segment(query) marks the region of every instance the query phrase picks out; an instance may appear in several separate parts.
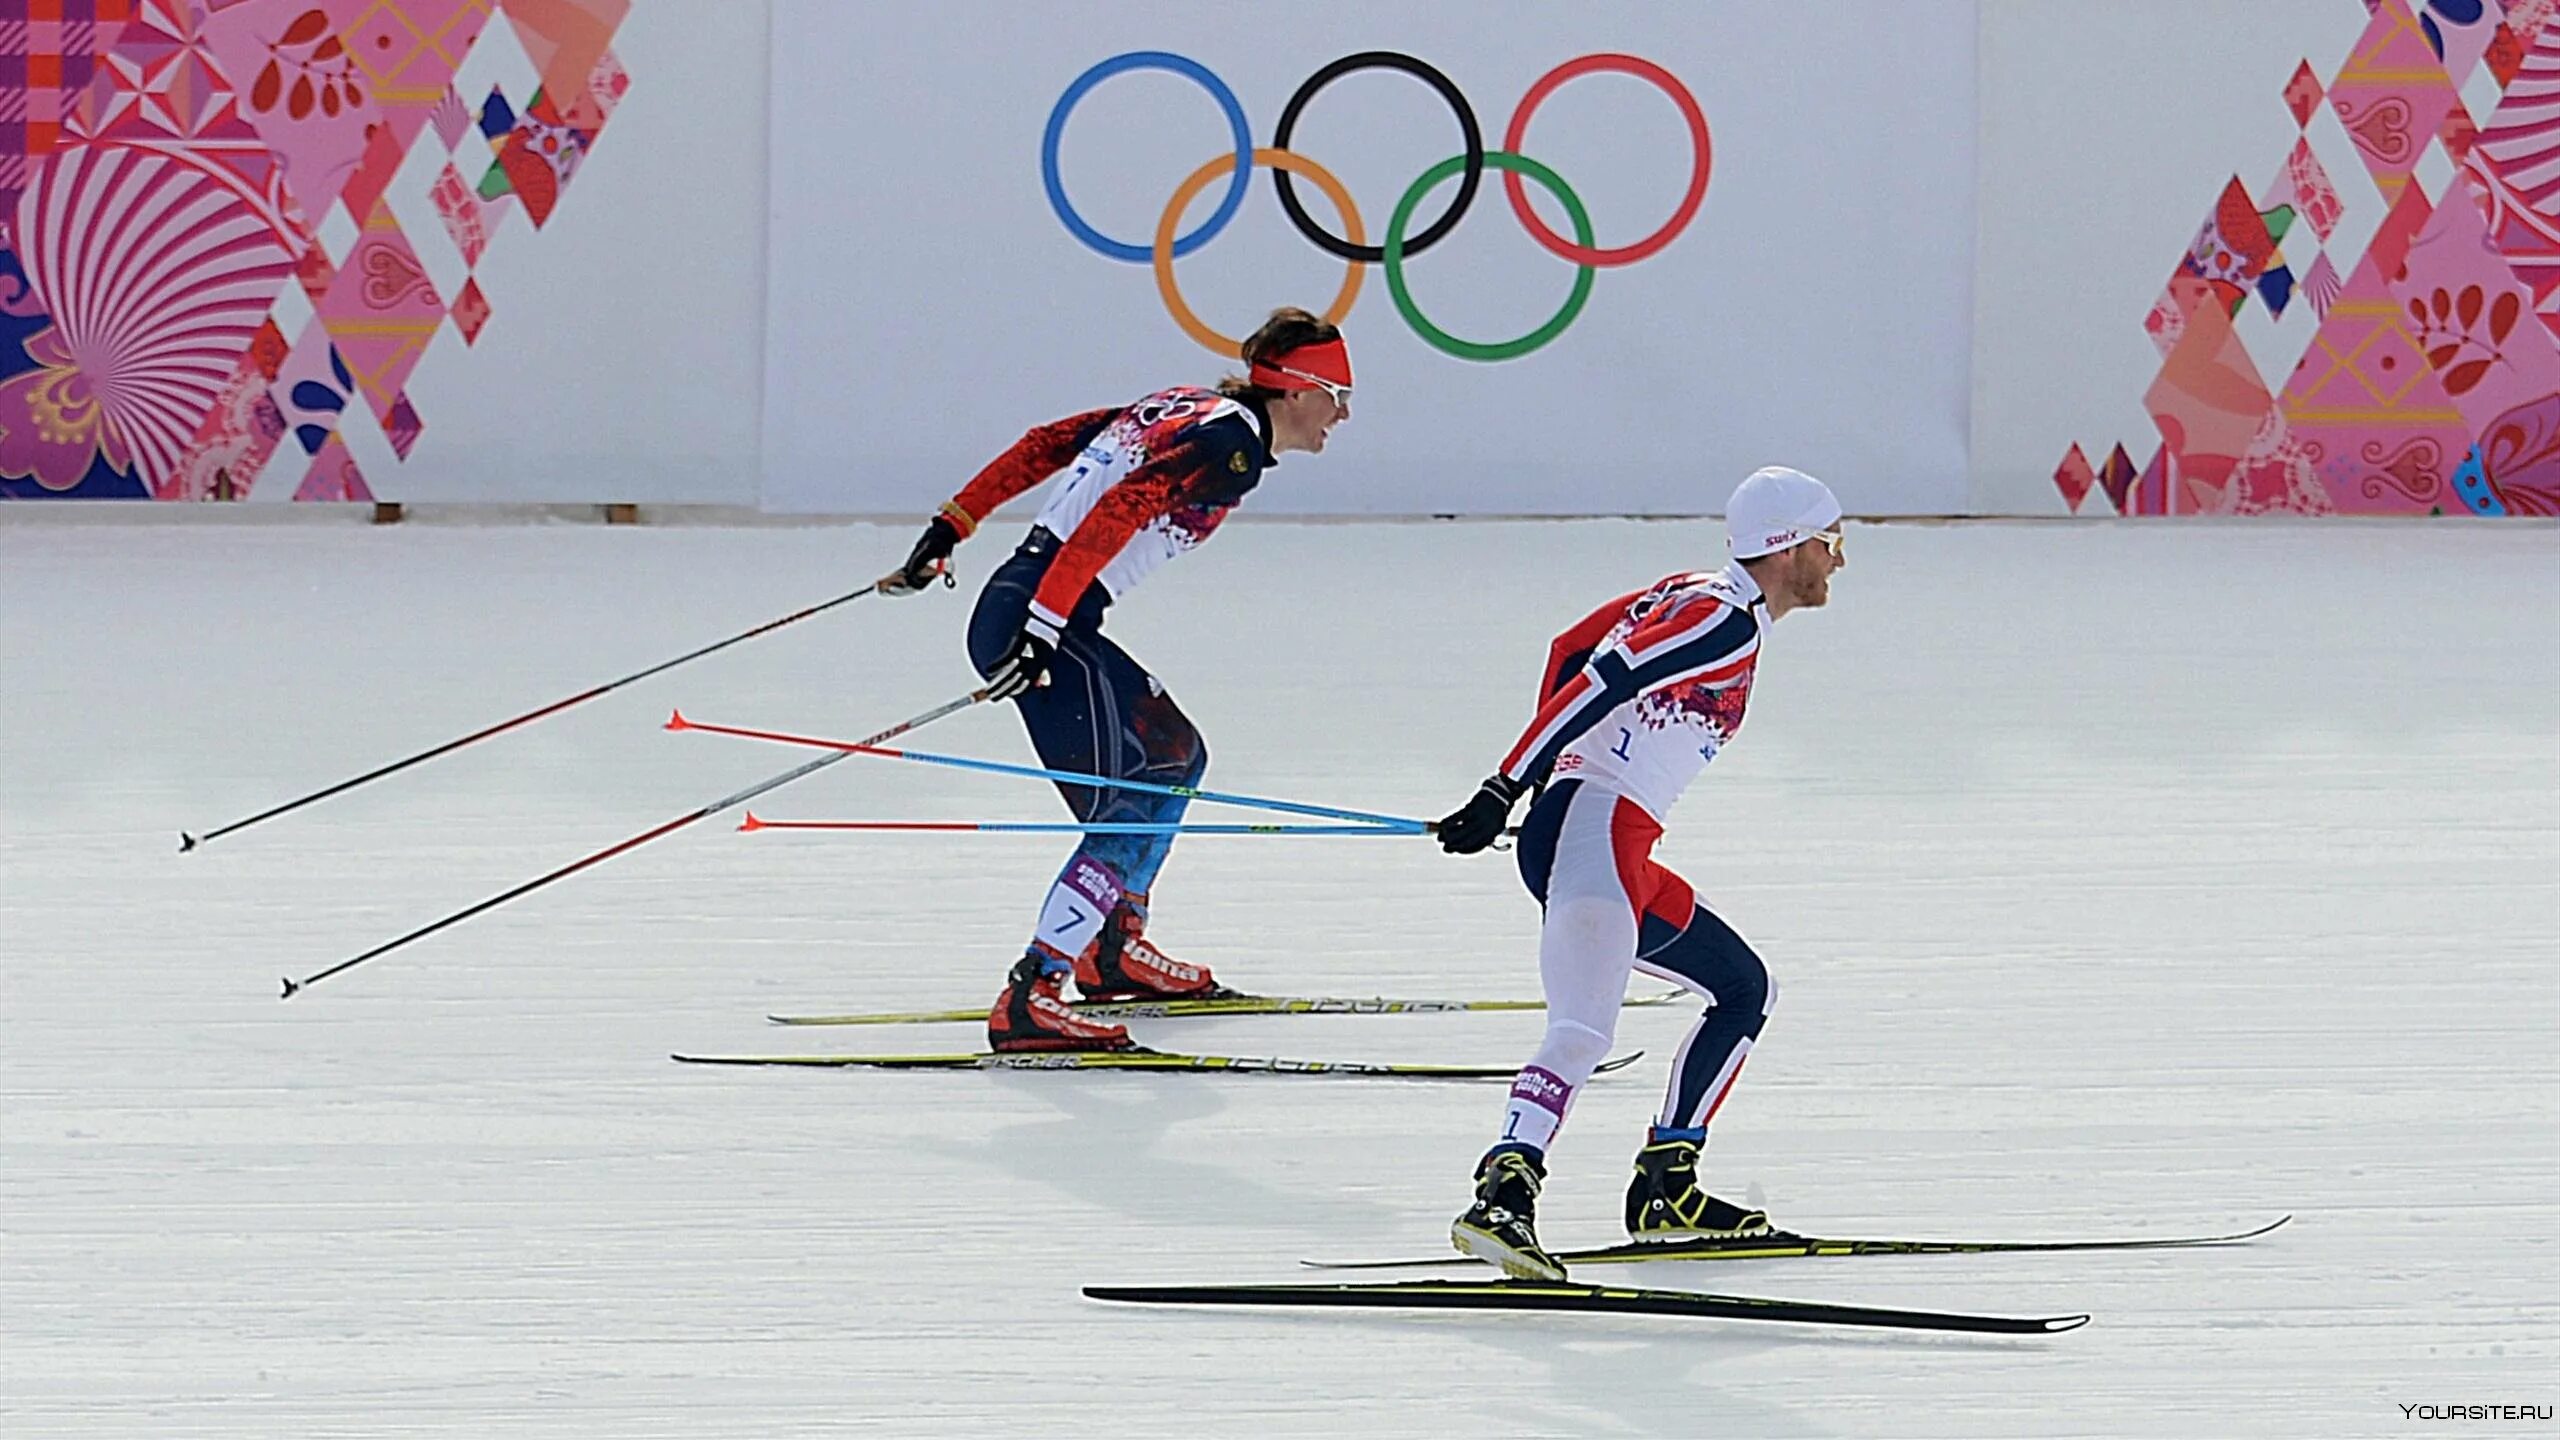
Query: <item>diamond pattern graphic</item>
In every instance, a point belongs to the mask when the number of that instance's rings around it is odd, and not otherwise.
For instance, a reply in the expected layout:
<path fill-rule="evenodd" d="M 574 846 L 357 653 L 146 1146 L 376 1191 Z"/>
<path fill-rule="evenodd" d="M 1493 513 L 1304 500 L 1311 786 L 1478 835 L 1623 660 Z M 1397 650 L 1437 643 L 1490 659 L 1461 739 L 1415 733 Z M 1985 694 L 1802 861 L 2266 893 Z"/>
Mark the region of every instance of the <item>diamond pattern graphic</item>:
<path fill-rule="evenodd" d="M 411 244 L 386 207 L 378 204 L 331 290 L 318 304 L 318 312 L 354 382 L 377 420 L 387 417 L 425 347 L 445 317 L 445 306 Z"/>
<path fill-rule="evenodd" d="M 2143 399 L 2164 441 L 2179 454 L 2186 477 L 2220 483 L 2248 450 L 2274 402 L 2224 309 L 2212 305 L 2198 307 L 2189 317 L 2187 329 Z"/>
<path fill-rule="evenodd" d="M 2325 91 L 2307 59 L 2300 63 L 2286 87 L 2284 97 L 2288 108 L 2296 120 L 2298 128 L 2305 126 L 2324 98 Z"/>
<path fill-rule="evenodd" d="M 491 18 L 491 0 L 376 0 L 342 33 L 346 52 L 355 68 L 363 75 L 384 112 L 394 155 L 404 153 L 444 100 L 453 76 Z"/>
<path fill-rule="evenodd" d="M 452 319 L 467 345 L 475 344 L 478 336 L 490 317 L 491 309 L 475 278 L 465 282 L 453 306 Z"/>
<path fill-rule="evenodd" d="M 2460 98 L 2428 38 L 2404 0 L 2381 0 L 2345 65 L 2329 87 L 2328 102 L 2345 127 L 2386 201 L 2395 201 L 2408 184 L 2426 143 L 2436 136 L 2447 114 L 2460 106 Z"/>
<path fill-rule="evenodd" d="M 2450 494 L 2445 481 L 2471 445 L 2463 417 L 2439 381 L 2404 306 L 2392 295 L 2378 257 L 2368 256 L 2353 276 L 2285 388 L 2279 404 L 2292 438 L 2315 475 L 2326 504 L 2363 513 L 2421 513 Z"/>
<path fill-rule="evenodd" d="M 2096 480 L 2118 514 L 2126 514 L 2131 490 L 2138 474 L 2123 446 L 2119 444 L 2113 449 L 2105 463 L 2097 471 Z"/>
<path fill-rule="evenodd" d="M 2073 513 L 2077 513 L 2095 483 L 2095 474 L 2080 446 L 2074 443 L 2054 473 L 2055 484 Z"/>
<path fill-rule="evenodd" d="M 164 389 L 188 397 L 184 415 L 165 405 L 151 415 L 156 436 L 115 491 L 181 499 L 363 499 L 375 491 L 369 478 L 433 443 L 406 383 L 436 335 L 449 325 L 469 347 L 489 322 L 493 304 L 474 271 L 507 236 L 505 215 L 520 208 L 538 225 L 553 215 L 632 83 L 612 42 L 631 9 L 628 0 L 31 0 L 0 0 L 0 274 L 18 274 L 8 222 L 34 166 L 72 149 L 147 153 L 234 198 L 283 259 L 258 271 L 256 294 L 232 288 L 193 310 L 184 297 L 152 296 L 157 324 L 184 325 L 195 315 L 245 311 L 218 359 Z M 84 314 L 131 314 L 114 289 L 145 269 L 108 267 L 82 277 Z M 53 361 L 77 382 L 133 395 L 133 381 L 81 373 L 95 346 Z M 151 335 L 106 332 L 146 353 Z M 118 445 L 99 465 L 133 459 Z"/>

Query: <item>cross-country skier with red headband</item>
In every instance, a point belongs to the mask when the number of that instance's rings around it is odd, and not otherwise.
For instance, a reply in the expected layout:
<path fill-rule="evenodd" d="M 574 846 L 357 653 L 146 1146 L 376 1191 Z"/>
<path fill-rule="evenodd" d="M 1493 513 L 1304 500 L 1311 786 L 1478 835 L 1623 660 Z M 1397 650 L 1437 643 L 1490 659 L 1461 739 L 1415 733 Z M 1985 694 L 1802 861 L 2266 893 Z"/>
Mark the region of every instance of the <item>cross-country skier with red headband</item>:
<path fill-rule="evenodd" d="M 1339 330 L 1302 309 L 1280 308 L 1240 348 L 1246 371 L 1211 388 L 1181 386 L 1037 427 L 981 471 L 931 522 L 902 567 L 882 582 L 884 594 L 926 589 L 961 542 L 1001 505 L 1057 476 L 1026 540 L 987 580 L 968 627 L 969 657 L 995 697 L 1016 699 L 1034 747 L 1048 768 L 1195 788 L 1207 769 L 1205 744 L 1160 681 L 1100 631 L 1105 611 L 1164 563 L 1206 541 L 1284 452 L 1321 453 L 1331 429 L 1349 417 L 1352 371 Z M 1209 996 L 1222 992 L 1207 968 L 1168 957 L 1145 937 L 1151 890 L 1175 838 L 1169 834 L 1086 835 L 1040 907 L 1037 927 L 989 1016 L 989 1044 L 998 1051 L 1120 1049 L 1132 1044 L 1124 1027 L 1080 1018 L 1063 1002 L 1063 982 L 1071 976 L 1084 1000 Z M 1185 798 L 1061 783 L 1060 791 L 1080 821 L 1175 824 L 1187 808 Z"/>
<path fill-rule="evenodd" d="M 1789 611 L 1827 603 L 1830 577 L 1843 566 L 1839 503 L 1818 479 L 1774 466 L 1747 477 L 1726 508 L 1732 562 L 1719 572 L 1675 574 L 1603 605 L 1555 640 L 1542 679 L 1539 710 L 1500 768 L 1436 832 L 1451 853 L 1479 852 L 1501 835 L 1518 797 L 1544 783 L 1519 833 L 1517 858 L 1525 882 L 1545 910 L 1538 957 L 1548 1016 L 1543 1042 L 1512 1088 L 1500 1136 L 1477 1167 L 1475 1203 L 1452 1224 L 1453 1244 L 1521 1279 L 1563 1280 L 1564 1267 L 1538 1243 L 1533 1217 L 1549 1147 L 1574 1098 L 1609 1048 L 1631 968 L 1703 995 L 1709 1005 L 1679 1050 L 1660 1113 L 1637 1157 L 1626 1204 L 1626 1229 L 1635 1240 L 1740 1236 L 1768 1230 L 1767 1216 L 1704 1192 L 1696 1171 L 1708 1124 L 1735 1081 L 1774 1002 L 1775 986 L 1754 950 L 1651 854 L 1674 802 L 1740 728 L 1766 631 Z"/>

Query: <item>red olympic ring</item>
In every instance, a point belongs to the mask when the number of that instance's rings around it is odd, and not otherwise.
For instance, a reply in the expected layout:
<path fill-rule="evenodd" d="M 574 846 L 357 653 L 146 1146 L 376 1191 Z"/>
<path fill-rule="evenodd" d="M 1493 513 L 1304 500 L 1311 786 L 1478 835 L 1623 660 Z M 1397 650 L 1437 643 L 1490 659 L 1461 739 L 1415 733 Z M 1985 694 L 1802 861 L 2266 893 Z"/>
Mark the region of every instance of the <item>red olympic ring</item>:
<path fill-rule="evenodd" d="M 1609 249 L 1578 245 L 1550 231 L 1531 208 L 1519 172 L 1503 172 L 1506 197 L 1517 219 L 1545 250 L 1580 266 L 1613 267 L 1640 261 L 1668 245 L 1691 221 L 1704 199 L 1712 167 L 1712 146 L 1707 122 L 1695 99 L 1676 77 L 1652 62 L 1631 54 L 1597 53 L 1567 61 L 1542 76 L 1523 96 L 1508 125 L 1502 150 L 1523 154 L 1526 128 L 1536 107 L 1567 81 L 1595 72 L 1616 72 L 1642 79 L 1663 92 L 1680 109 L 1689 129 L 1695 159 L 1690 182 L 1678 209 L 1656 232 L 1630 245 Z"/>

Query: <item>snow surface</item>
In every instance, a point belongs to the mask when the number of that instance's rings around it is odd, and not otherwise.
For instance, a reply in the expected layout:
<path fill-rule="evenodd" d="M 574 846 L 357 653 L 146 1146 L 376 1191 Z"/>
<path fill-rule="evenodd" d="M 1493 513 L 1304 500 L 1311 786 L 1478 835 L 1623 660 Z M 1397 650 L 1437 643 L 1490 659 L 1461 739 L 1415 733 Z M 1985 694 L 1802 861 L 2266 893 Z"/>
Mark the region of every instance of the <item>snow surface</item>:
<path fill-rule="evenodd" d="M 1855 527 L 1833 607 L 1780 624 L 1743 735 L 1675 815 L 1662 852 L 1769 956 L 1784 998 L 1715 1134 L 1709 1180 L 1815 1233 L 2018 1238 L 2166 1234 L 2298 1217 L 2246 1249 L 2170 1253 L 1659 1265 L 1591 1277 L 1937 1309 L 2096 1315 L 2081 1332 L 2017 1341 L 1599 1317 L 1416 1317 L 1119 1309 L 1081 1300 L 1081 1283 L 1294 1278 L 1297 1257 L 1435 1254 L 1501 1109 L 1501 1087 L 1242 1078 L 697 1070 L 670 1050 L 974 1048 L 973 1030 L 775 1031 L 768 1010 L 974 1005 L 990 998 L 1064 846 L 1056 838 L 776 836 L 702 824 L 278 1003 L 277 977 L 311 971 L 800 762 L 798 751 L 656 729 L 665 713 L 855 737 L 968 689 L 959 639 L 971 592 L 855 604 L 367 789 L 178 856 L 176 831 L 209 827 L 862 583 L 904 553 L 905 529 L 11 524 L 0 548 L 0 1434 L 38 1436 L 1548 1435 L 2335 1436 L 2434 1432 L 2401 1405 L 2560 1401 L 2560 665 L 2560 533 L 2524 524 Z M 1112 633 L 1160 670 L 1214 743 L 1216 785 L 1428 816 L 1460 802 L 1524 720 L 1547 636 L 1595 601 L 1720 552 L 1712 524 L 1237 525 L 1122 606 Z M 1428 996 L 1533 994 L 1535 913 L 1503 858 L 1448 859 L 1425 841 L 1191 840 L 1159 888 L 1157 938 L 1255 989 Z M 1621 1031 L 1649 1060 L 1588 1092 L 1558 1148 L 1545 1230 L 1559 1244 L 1612 1239 L 1627 1163 L 1686 1013 L 1636 1011 Z M 1249 1054 L 1517 1062 L 1534 1046 L 1536 1015 L 1157 1023 L 1150 1041 Z M 855 759 L 757 803 L 769 818 L 1055 818 L 1037 784 Z M 1029 753 L 1009 714 L 964 712 L 909 743 L 1005 759 Z M 999 532 L 962 552 L 974 581 L 1012 540 Z"/>

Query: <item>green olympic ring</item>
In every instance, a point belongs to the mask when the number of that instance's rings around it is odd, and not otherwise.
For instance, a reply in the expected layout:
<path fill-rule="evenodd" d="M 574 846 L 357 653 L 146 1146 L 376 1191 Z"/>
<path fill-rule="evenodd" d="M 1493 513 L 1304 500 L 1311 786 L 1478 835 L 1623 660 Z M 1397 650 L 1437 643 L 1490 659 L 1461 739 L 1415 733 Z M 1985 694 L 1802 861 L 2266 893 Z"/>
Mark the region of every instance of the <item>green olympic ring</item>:
<path fill-rule="evenodd" d="M 1471 158 L 1460 154 L 1431 167 L 1408 188 L 1393 211 L 1384 238 L 1383 265 L 1391 296 L 1399 313 L 1418 336 L 1437 349 L 1458 358 L 1485 362 L 1508 360 L 1530 353 L 1552 341 L 1575 321 L 1592 291 L 1596 269 L 1591 264 L 1577 264 L 1574 286 L 1559 311 L 1539 327 L 1510 341 L 1474 342 L 1447 333 L 1423 315 L 1411 297 L 1404 274 L 1406 228 L 1415 210 L 1436 186 L 1462 173 Z M 1586 211 L 1572 189 L 1549 167 L 1514 152 L 1484 151 L 1482 164 L 1536 181 L 1562 202 L 1572 223 L 1578 244 L 1586 250 L 1594 244 L 1594 232 Z"/>

